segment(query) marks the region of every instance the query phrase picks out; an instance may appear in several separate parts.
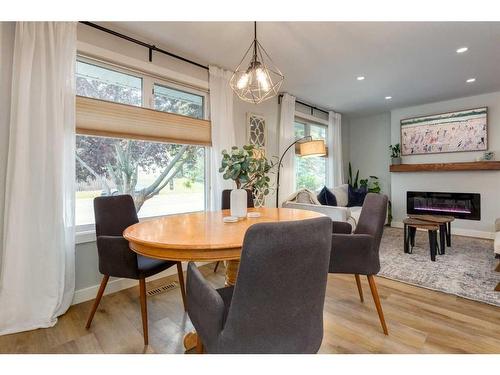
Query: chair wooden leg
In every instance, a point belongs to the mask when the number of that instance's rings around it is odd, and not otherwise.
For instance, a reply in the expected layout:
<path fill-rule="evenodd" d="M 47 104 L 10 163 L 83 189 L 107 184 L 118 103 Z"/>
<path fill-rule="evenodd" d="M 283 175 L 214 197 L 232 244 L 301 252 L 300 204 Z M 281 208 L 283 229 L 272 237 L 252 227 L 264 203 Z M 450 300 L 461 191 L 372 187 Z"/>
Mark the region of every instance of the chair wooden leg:
<path fill-rule="evenodd" d="M 221 261 L 217 261 L 215 266 L 214 269 L 214 273 L 216 273 L 218 269 L 220 262 Z"/>
<path fill-rule="evenodd" d="M 196 347 L 195 349 L 197 354 L 202 354 L 204 352 L 204 348 L 203 344 L 199 335 L 197 335 Z"/>
<path fill-rule="evenodd" d="M 367 277 L 371 291 L 374 302 L 379 316 L 380 322 L 382 326 L 384 334 L 388 336 L 388 331 L 385 320 L 377 289 L 374 277 L 373 275 L 367 275 Z"/>
<path fill-rule="evenodd" d="M 96 311 L 100 302 L 107 284 L 109 277 L 108 275 L 104 275 L 102 280 L 91 311 L 89 315 L 88 320 L 85 327 L 87 329 L 89 329 Z"/>
<path fill-rule="evenodd" d="M 357 274 L 353 275 L 355 276 L 357 286 L 361 302 L 364 302 L 363 292 L 361 283 L 360 278 L 361 277 Z"/>
<path fill-rule="evenodd" d="M 187 311 L 187 305 L 185 287 L 184 278 L 183 274 L 182 263 L 180 262 L 177 263 L 178 277 L 181 290 L 181 294 L 184 308 L 184 311 Z"/>
<path fill-rule="evenodd" d="M 144 345 L 148 345 L 148 325 L 147 306 L 146 291 L 146 287 L 145 278 L 140 278 L 139 281 L 140 296 L 141 310 L 142 321 L 143 327 Z"/>

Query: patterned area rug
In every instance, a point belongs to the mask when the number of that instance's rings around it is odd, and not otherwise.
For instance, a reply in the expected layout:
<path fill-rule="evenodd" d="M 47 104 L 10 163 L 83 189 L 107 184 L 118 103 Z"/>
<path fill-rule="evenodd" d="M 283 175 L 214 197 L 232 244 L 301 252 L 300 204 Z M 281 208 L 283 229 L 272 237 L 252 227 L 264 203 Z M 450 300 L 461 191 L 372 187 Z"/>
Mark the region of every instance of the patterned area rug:
<path fill-rule="evenodd" d="M 415 243 L 412 254 L 405 254 L 403 250 L 403 229 L 385 227 L 380 250 L 381 269 L 378 276 L 380 276 L 431 289 L 490 304 L 500 306 L 500 292 L 495 292 L 494 288 L 500 280 L 500 273 L 493 271 L 499 262 L 493 255 L 493 241 L 489 240 L 458 236 L 452 236 L 451 247 L 447 247 L 444 255 L 437 255 L 435 263 L 430 260 L 430 256 L 427 232 L 417 231 Z"/>

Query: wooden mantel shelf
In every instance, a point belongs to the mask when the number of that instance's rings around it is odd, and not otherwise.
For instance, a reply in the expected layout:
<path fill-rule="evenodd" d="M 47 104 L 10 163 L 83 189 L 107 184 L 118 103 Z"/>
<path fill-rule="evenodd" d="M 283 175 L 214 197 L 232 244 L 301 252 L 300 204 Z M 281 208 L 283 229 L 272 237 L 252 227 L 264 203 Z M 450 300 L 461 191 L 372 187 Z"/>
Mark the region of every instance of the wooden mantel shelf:
<path fill-rule="evenodd" d="M 500 170 L 500 161 L 481 161 L 477 162 L 467 162 L 445 163 L 417 164 L 410 164 L 390 165 L 390 172 L 413 172 L 436 171 L 475 171 L 496 170 Z"/>

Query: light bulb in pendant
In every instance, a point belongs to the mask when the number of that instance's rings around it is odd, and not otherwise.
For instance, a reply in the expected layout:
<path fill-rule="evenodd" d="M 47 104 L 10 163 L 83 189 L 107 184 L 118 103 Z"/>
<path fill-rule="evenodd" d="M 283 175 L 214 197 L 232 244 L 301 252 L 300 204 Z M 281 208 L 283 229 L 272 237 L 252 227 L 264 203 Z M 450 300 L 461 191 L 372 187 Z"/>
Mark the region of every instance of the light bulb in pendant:
<path fill-rule="evenodd" d="M 262 68 L 258 67 L 256 70 L 256 77 L 258 82 L 259 82 L 261 89 L 267 92 L 270 88 L 269 81 L 267 76 Z"/>
<path fill-rule="evenodd" d="M 239 79 L 237 83 L 237 87 L 238 89 L 242 89 L 246 87 L 248 83 L 249 79 L 249 75 L 246 71 Z"/>

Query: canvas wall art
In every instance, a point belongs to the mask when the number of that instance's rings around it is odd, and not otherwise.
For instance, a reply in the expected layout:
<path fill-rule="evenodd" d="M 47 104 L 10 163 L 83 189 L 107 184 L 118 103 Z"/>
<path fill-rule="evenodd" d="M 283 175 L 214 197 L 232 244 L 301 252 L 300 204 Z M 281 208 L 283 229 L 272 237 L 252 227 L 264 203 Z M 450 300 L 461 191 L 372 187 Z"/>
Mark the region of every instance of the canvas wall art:
<path fill-rule="evenodd" d="M 423 116 L 401 120 L 401 151 L 404 156 L 410 155 L 455 152 L 472 151 L 482 151 L 487 150 L 487 107 L 472 109 L 440 114 Z"/>

